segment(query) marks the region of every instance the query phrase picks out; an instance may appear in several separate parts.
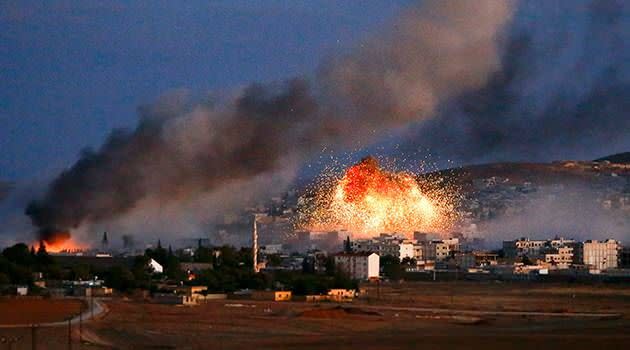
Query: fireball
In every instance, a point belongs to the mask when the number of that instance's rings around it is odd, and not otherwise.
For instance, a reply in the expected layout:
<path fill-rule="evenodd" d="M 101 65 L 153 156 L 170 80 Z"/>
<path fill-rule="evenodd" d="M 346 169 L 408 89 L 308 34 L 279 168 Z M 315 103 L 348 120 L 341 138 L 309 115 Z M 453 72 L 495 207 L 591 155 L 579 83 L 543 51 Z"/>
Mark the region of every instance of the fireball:
<path fill-rule="evenodd" d="M 307 210 L 305 227 L 312 230 L 330 230 L 345 229 L 357 236 L 370 236 L 385 232 L 395 232 L 409 235 L 415 231 L 427 231 L 439 233 L 448 230 L 452 225 L 456 216 L 454 208 L 456 195 L 452 191 L 427 183 L 420 183 L 412 173 L 383 170 L 375 158 L 368 157 L 347 169 L 342 175 L 316 185 L 313 197 L 313 201 Z"/>

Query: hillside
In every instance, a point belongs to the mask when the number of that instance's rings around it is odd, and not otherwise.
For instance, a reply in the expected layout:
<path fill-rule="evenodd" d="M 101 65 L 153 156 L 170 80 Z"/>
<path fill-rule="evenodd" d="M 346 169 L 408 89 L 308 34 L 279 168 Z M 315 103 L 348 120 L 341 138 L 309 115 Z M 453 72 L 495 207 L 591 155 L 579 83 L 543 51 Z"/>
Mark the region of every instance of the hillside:
<path fill-rule="evenodd" d="M 610 161 L 611 163 L 626 164 L 630 164 L 630 152 L 622 152 L 624 153 L 620 153 L 612 155 L 611 155 L 595 160 L 596 161 Z"/>
<path fill-rule="evenodd" d="M 542 186 L 557 185 L 582 185 L 605 184 L 612 181 L 617 182 L 624 177 L 630 177 L 630 165 L 610 163 L 575 161 L 559 161 L 550 163 L 496 163 L 466 166 L 448 169 L 423 175 L 422 178 L 440 178 L 455 184 L 465 190 L 470 189 L 476 180 L 488 179 L 493 177 L 500 178 L 507 184 L 518 185 L 528 182 Z"/>

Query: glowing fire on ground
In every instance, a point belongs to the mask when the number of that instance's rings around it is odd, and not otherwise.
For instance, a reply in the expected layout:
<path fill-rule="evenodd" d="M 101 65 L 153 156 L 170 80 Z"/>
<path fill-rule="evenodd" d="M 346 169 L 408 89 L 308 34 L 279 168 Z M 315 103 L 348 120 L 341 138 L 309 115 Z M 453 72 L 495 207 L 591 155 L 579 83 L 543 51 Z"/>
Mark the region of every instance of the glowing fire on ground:
<path fill-rule="evenodd" d="M 409 235 L 415 231 L 443 232 L 451 228 L 456 216 L 454 208 L 456 196 L 448 189 L 430 184 L 420 183 L 411 173 L 388 171 L 381 168 L 376 158 L 368 157 L 347 169 L 343 176 L 329 179 L 328 184 L 319 184 L 313 194 L 313 202 L 308 206 L 305 227 L 314 230 L 328 230 L 345 229 L 353 233 L 354 237 L 369 236 L 386 232 L 395 232 Z"/>
<path fill-rule="evenodd" d="M 58 233 L 53 240 L 47 241 L 45 240 L 41 241 L 45 248 L 47 252 L 51 253 L 70 252 L 74 252 L 83 250 L 87 247 L 71 238 L 69 233 Z M 38 241 L 35 247 L 39 245 Z"/>

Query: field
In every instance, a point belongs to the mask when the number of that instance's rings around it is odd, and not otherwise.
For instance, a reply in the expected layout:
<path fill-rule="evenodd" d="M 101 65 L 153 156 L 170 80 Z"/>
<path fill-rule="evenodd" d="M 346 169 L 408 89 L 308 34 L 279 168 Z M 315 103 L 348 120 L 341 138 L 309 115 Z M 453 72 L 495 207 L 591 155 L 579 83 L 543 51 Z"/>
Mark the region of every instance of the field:
<path fill-rule="evenodd" d="M 53 299 L 23 298 L 0 298 L 0 325 L 12 325 L 55 322 L 63 321 L 70 316 L 77 315 L 81 309 L 87 308 L 82 301 L 74 299 Z"/>
<path fill-rule="evenodd" d="M 74 349 L 346 349 L 350 348 L 365 349 L 562 349 L 624 348 L 630 344 L 630 288 L 610 285 L 584 286 L 570 285 L 510 284 L 457 282 L 453 283 L 407 283 L 399 285 L 381 285 L 378 291 L 374 285 L 368 286 L 368 294 L 372 299 L 341 306 L 329 303 L 315 304 L 297 302 L 281 303 L 233 300 L 215 301 L 192 307 L 159 305 L 124 299 L 106 301 L 109 311 L 104 317 L 83 325 L 83 344 L 78 344 L 78 327 L 74 327 Z M 62 349 L 67 347 L 67 327 L 39 329 L 39 339 L 45 338 L 49 349 Z M 13 349 L 31 349 L 29 329 L 0 329 L 0 334 L 11 332 L 23 338 Z"/>

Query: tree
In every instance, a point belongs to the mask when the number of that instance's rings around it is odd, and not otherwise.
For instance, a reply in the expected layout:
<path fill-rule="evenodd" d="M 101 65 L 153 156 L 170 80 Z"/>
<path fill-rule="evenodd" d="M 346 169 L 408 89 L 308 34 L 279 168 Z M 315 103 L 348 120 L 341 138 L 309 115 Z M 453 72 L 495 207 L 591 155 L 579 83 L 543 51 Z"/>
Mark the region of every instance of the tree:
<path fill-rule="evenodd" d="M 47 253 L 46 248 L 44 243 L 40 241 L 40 245 L 39 246 L 35 257 L 35 261 L 37 265 L 37 266 L 40 270 L 44 270 L 48 268 L 48 266 L 54 263 L 54 262 L 51 256 Z"/>
<path fill-rule="evenodd" d="M 383 272 L 385 276 L 391 280 L 401 280 L 403 273 L 403 269 L 400 263 L 400 259 L 391 255 L 387 255 L 380 258 L 380 264 L 383 268 Z"/>
<path fill-rule="evenodd" d="M 401 265 L 405 267 L 415 267 L 417 266 L 416 261 L 414 258 L 409 257 L 405 257 L 401 262 Z"/>
<path fill-rule="evenodd" d="M 88 265 L 82 264 L 78 264 L 80 265 L 76 265 L 71 268 L 71 278 L 74 280 L 89 280 L 91 277 L 90 268 Z"/>
<path fill-rule="evenodd" d="M 9 284 L 11 281 L 8 275 L 2 272 L 0 272 L 0 286 Z"/>
<path fill-rule="evenodd" d="M 34 257 L 30 253 L 29 247 L 23 243 L 18 243 L 10 247 L 4 249 L 2 254 L 6 257 L 7 260 L 13 263 L 24 266 L 31 266 L 34 262 Z"/>
<path fill-rule="evenodd" d="M 344 242 L 344 252 L 346 253 L 350 253 L 352 252 L 352 248 L 350 238 L 351 237 L 347 236 L 345 241 Z"/>
<path fill-rule="evenodd" d="M 279 254 L 271 254 L 267 255 L 267 261 L 270 266 L 280 266 L 282 262 L 282 260 Z"/>
<path fill-rule="evenodd" d="M 109 271 L 105 279 L 106 283 L 108 286 L 117 290 L 124 291 L 130 290 L 136 286 L 134 274 L 127 268 L 123 266 L 113 266 Z"/>

